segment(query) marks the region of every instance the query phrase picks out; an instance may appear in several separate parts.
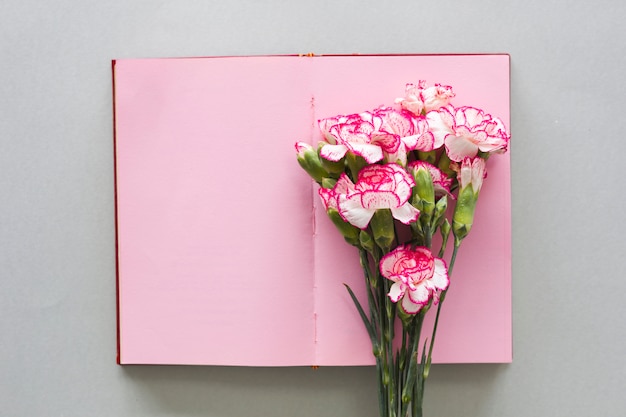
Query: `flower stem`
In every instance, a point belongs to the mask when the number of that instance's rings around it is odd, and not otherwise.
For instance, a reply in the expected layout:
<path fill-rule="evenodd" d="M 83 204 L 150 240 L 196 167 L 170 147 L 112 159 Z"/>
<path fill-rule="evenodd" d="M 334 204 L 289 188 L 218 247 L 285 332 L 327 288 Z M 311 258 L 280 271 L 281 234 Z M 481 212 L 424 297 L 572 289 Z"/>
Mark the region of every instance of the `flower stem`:
<path fill-rule="evenodd" d="M 424 370 L 424 381 L 428 376 L 430 368 L 433 349 L 440 315 L 441 308 L 448 290 L 449 290 L 449 285 L 448 288 L 441 293 L 438 305 L 433 328 L 431 338 L 428 355 L 426 362 L 426 367 Z M 454 247 L 453 251 L 448 269 L 448 278 L 450 279 L 454 266 L 459 247 L 460 247 L 461 241 L 455 241 Z"/>

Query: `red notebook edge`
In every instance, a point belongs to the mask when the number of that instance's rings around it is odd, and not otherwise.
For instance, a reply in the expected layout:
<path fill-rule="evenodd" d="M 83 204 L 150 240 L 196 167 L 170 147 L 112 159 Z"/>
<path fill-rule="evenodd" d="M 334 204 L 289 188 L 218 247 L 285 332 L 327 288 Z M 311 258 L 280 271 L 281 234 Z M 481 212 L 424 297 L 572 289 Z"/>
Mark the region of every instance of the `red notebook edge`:
<path fill-rule="evenodd" d="M 118 228 L 118 207 L 117 184 L 117 157 L 116 110 L 115 65 L 116 67 L 116 60 L 111 60 L 112 82 L 112 107 L 113 129 L 113 148 L 114 200 L 114 211 L 115 233 L 115 272 L 116 278 L 115 282 L 116 304 L 116 363 L 121 366 L 120 321 L 120 294 L 119 271 Z"/>

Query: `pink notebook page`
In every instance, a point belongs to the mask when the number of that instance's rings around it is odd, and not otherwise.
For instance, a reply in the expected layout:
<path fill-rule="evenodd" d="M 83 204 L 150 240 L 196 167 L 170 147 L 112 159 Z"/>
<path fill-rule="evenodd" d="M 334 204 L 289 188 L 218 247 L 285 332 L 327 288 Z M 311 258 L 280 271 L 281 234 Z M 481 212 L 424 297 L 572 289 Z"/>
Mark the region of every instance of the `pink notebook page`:
<path fill-rule="evenodd" d="M 264 366 L 327 365 L 373 365 L 370 343 L 343 282 L 363 296 L 363 279 L 356 250 L 345 243 L 320 207 L 314 184 L 296 163 L 293 145 L 298 139 L 314 144 L 320 139 L 317 119 L 369 109 L 391 102 L 404 93 L 404 84 L 422 79 L 452 85 L 456 93 L 454 104 L 480 106 L 509 124 L 509 56 L 505 55 L 428 56 L 227 57 L 217 58 L 121 60 L 114 61 L 119 352 L 120 364 L 194 364 Z M 462 247 L 442 316 L 434 357 L 435 362 L 509 362 L 511 358 L 510 172 L 508 154 L 491 158 L 474 228 Z"/>

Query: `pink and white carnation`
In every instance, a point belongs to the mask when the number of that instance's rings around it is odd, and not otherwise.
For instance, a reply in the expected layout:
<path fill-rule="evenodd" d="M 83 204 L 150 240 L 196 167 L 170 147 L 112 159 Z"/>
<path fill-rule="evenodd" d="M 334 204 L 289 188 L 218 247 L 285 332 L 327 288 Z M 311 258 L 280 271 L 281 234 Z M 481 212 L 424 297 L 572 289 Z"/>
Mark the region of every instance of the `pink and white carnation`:
<path fill-rule="evenodd" d="M 510 138 L 502 121 L 486 113 L 482 110 L 472 107 L 462 107 L 456 108 L 448 106 L 427 113 L 426 118 L 430 129 L 434 136 L 435 144 L 444 144 L 449 158 L 453 161 L 460 162 L 463 158 L 476 156 L 479 151 L 487 153 L 505 152 Z"/>
<path fill-rule="evenodd" d="M 435 193 L 435 195 L 440 196 L 445 194 L 452 196 L 450 188 L 454 179 L 450 178 L 437 167 L 425 161 L 417 160 L 412 162 L 407 166 L 407 170 L 414 175 L 415 171 L 421 168 L 425 169 L 429 172 L 431 177 L 433 181 L 433 186 Z"/>
<path fill-rule="evenodd" d="M 455 95 L 452 90 L 452 87 L 439 84 L 426 88 L 424 80 L 420 80 L 417 86 L 413 84 L 407 84 L 405 90 L 405 97 L 396 99 L 396 103 L 400 104 L 402 108 L 409 111 L 415 115 L 419 116 L 424 112 L 435 110 L 448 105 L 450 101 Z"/>
<path fill-rule="evenodd" d="M 412 248 L 408 245 L 402 245 L 393 250 L 381 259 L 379 267 L 382 275 L 393 282 L 388 295 L 393 302 L 399 302 L 403 311 L 409 314 L 416 314 L 433 299 L 435 305 L 439 299 L 439 292 L 447 289 L 449 284 L 447 266 L 442 259 L 434 257 L 428 248 L 424 247 Z"/>
<path fill-rule="evenodd" d="M 429 151 L 433 149 L 434 142 L 434 138 L 428 127 L 426 120 L 422 117 L 417 117 L 408 111 L 402 110 L 398 111 L 390 107 L 382 107 L 370 112 L 362 113 L 361 116 L 369 119 L 379 119 L 383 122 L 376 131 L 372 132 L 372 141 L 377 143 L 380 142 L 390 143 L 400 140 L 400 145 L 395 152 L 391 152 L 384 150 L 384 159 L 388 162 L 398 162 L 403 165 L 406 165 L 407 159 L 407 152 L 412 150 Z"/>
<path fill-rule="evenodd" d="M 349 152 L 362 157 L 370 164 L 383 160 L 383 151 L 392 154 L 397 152 L 401 144 L 400 138 L 395 135 L 383 134 L 373 134 L 380 131 L 383 121 L 381 117 L 370 112 L 341 116 L 319 120 L 319 126 L 327 144 L 322 147 L 320 154 L 323 158 L 332 161 L 339 161 Z"/>
<path fill-rule="evenodd" d="M 326 209 L 336 207 L 343 219 L 358 228 L 365 229 L 376 211 L 380 209 L 390 209 L 392 216 L 403 223 L 408 224 L 418 219 L 419 211 L 408 202 L 411 195 L 412 188 L 415 184 L 413 178 L 399 165 L 393 163 L 384 165 L 368 165 L 359 172 L 356 184 L 352 183 L 346 174 L 342 174 L 335 186 L 332 190 L 320 189 L 320 195 Z"/>
<path fill-rule="evenodd" d="M 471 185 L 474 194 L 478 194 L 482 188 L 483 180 L 487 177 L 486 164 L 485 160 L 483 158 L 477 157 L 472 158 L 466 157 L 459 163 L 451 164 L 451 168 L 457 172 L 457 178 L 460 190 L 462 190 Z"/>
<path fill-rule="evenodd" d="M 332 189 L 324 188 L 320 188 L 318 192 L 322 201 L 324 207 L 327 212 L 330 208 L 339 211 L 339 200 L 338 202 L 340 196 L 345 196 L 350 193 L 354 190 L 354 185 L 347 175 L 344 172 L 340 177 Z"/>

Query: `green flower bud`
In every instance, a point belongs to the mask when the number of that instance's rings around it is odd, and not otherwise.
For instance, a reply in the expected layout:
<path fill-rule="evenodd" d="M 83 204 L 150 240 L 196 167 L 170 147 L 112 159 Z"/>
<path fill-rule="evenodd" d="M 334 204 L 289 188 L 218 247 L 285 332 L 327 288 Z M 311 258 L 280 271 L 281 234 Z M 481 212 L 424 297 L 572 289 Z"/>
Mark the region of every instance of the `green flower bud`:
<path fill-rule="evenodd" d="M 432 228 L 433 231 L 440 225 L 445 216 L 447 208 L 447 195 L 443 195 L 436 203 L 433 217 Z"/>
<path fill-rule="evenodd" d="M 333 223 L 343 236 L 347 243 L 358 247 L 360 242 L 359 239 L 360 229 L 357 228 L 349 223 L 345 222 L 337 210 L 330 207 L 327 212 L 329 217 Z"/>
<path fill-rule="evenodd" d="M 393 218 L 389 209 L 381 209 L 376 211 L 371 220 L 370 225 L 374 239 L 374 240 L 379 247 L 385 251 L 389 250 L 395 238 L 395 232 Z"/>
<path fill-rule="evenodd" d="M 444 219 L 440 227 L 440 233 L 442 237 L 442 241 L 444 247 L 446 243 L 451 229 L 451 228 L 450 224 L 447 219 Z"/>
<path fill-rule="evenodd" d="M 452 230 L 457 240 L 461 240 L 465 238 L 470 231 L 473 224 L 474 215 L 478 194 L 473 191 L 472 187 L 468 186 L 460 190 L 453 216 L 452 223 Z"/>
<path fill-rule="evenodd" d="M 440 232 L 442 239 L 441 247 L 438 256 L 440 258 L 442 258 L 444 254 L 447 244 L 448 239 L 451 229 L 450 223 L 448 221 L 444 216 L 444 219 L 440 227 Z"/>
<path fill-rule="evenodd" d="M 458 176 L 459 188 L 460 188 L 458 198 L 453 217 L 452 228 L 455 238 L 455 243 L 460 241 L 465 238 L 471 229 L 473 223 L 475 207 L 483 181 L 486 176 L 486 169 L 485 160 L 476 156 L 475 158 L 466 158 L 460 163 Z"/>
<path fill-rule="evenodd" d="M 326 178 L 329 174 L 324 168 L 316 151 L 309 145 L 302 142 L 296 143 L 297 159 L 299 164 L 316 182 L 320 183 L 325 176 Z"/>
<path fill-rule="evenodd" d="M 413 174 L 415 182 L 412 204 L 420 210 L 420 221 L 425 225 L 429 225 L 435 208 L 435 196 L 432 176 L 426 168 L 420 167 L 414 170 Z"/>

